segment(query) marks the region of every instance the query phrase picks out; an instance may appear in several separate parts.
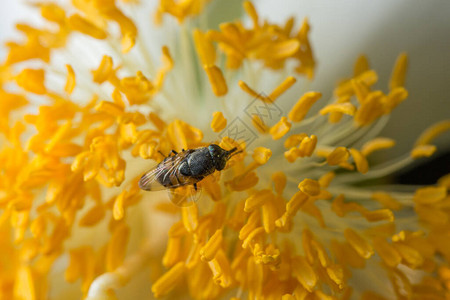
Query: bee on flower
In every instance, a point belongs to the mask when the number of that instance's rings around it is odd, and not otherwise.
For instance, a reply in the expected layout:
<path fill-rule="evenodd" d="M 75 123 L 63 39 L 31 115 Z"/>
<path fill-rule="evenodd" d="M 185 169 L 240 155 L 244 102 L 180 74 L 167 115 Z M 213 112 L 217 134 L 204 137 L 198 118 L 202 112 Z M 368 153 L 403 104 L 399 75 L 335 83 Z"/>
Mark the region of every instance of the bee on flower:
<path fill-rule="evenodd" d="M 252 1 L 242 2 L 245 15 L 212 28 L 202 19 L 217 1 L 160 1 L 153 6 L 145 1 L 80 0 L 34 3 L 46 25 L 16 25 L 25 39 L 5 44 L 9 51 L 0 64 L 1 125 L 0 246 L 0 299 L 134 299 L 167 297 L 193 299 L 448 299 L 450 295 L 450 226 L 449 203 L 450 175 L 443 176 L 433 185 L 407 189 L 396 185 L 381 185 L 379 180 L 437 152 L 435 141 L 450 130 L 450 120 L 441 120 L 420 134 L 408 155 L 376 164 L 372 154 L 395 147 L 395 140 L 378 135 L 392 114 L 408 97 L 406 81 L 408 55 L 400 52 L 387 87 L 381 90 L 374 88 L 380 76 L 364 54 L 357 58 L 352 75 L 336 84 L 330 99 L 324 99 L 325 91 L 296 89 L 300 82 L 316 78 L 316 59 L 310 37 L 310 21 L 306 18 L 298 24 L 293 17 L 280 24 L 262 18 Z"/>

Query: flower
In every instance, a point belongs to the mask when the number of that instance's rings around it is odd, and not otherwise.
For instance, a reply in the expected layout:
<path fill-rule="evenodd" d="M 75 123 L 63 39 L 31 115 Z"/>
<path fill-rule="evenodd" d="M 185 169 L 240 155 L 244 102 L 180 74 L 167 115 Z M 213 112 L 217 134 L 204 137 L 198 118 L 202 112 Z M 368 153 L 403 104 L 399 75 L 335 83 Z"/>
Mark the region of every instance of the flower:
<path fill-rule="evenodd" d="M 280 25 L 262 19 L 251 2 L 242 4 L 250 23 L 235 21 L 224 23 L 216 29 L 207 29 L 201 19 L 209 1 L 160 1 L 154 12 L 154 19 L 161 27 L 152 29 L 147 23 L 150 6 L 134 1 L 76 0 L 70 4 L 36 3 L 48 26 L 36 27 L 20 24 L 16 27 L 25 34 L 24 42 L 8 42 L 9 53 L 0 68 L 2 104 L 0 160 L 2 164 L 0 233 L 1 251 L 0 286 L 5 299 L 29 299 L 73 297 L 91 299 L 138 297 L 142 289 L 150 289 L 155 297 L 169 295 L 196 298 L 343 298 L 422 297 L 449 298 L 449 214 L 448 209 L 450 178 L 447 174 L 436 185 L 407 190 L 365 181 L 381 178 L 437 151 L 433 141 L 450 128 L 450 120 L 442 121 L 423 132 L 407 156 L 378 164 L 370 160 L 373 153 L 393 147 L 396 141 L 378 136 L 393 110 L 409 96 L 405 84 L 408 55 L 400 53 L 385 92 L 373 88 L 379 77 L 364 55 L 356 60 L 353 76 L 340 82 L 327 103 L 319 91 L 292 92 L 297 80 L 314 79 L 316 62 L 310 40 L 310 26 L 307 18 L 297 27 L 293 18 Z M 238 148 L 240 152 L 228 161 L 226 170 L 210 175 L 199 183 L 204 192 L 195 205 L 178 207 L 170 203 L 167 192 L 142 192 L 137 185 L 140 176 L 169 152 L 205 146 L 215 141 L 224 149 Z M 139 289 L 121 295 L 122 288 L 139 284 Z M 143 281 L 139 275 L 146 270 L 151 275 Z M 153 38 L 159 31 L 167 34 L 160 39 Z"/>

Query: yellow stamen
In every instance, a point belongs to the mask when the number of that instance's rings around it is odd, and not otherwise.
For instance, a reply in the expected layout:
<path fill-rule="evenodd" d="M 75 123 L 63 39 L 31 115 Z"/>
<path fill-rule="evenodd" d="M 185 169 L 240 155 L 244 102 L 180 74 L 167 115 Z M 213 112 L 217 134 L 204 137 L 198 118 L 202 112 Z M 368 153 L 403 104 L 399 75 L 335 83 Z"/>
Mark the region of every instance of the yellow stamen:
<path fill-rule="evenodd" d="M 427 187 L 421 188 L 416 191 L 414 195 L 414 200 L 416 203 L 423 204 L 433 204 L 443 200 L 446 196 L 447 192 L 445 187 L 441 186 L 442 187 Z"/>
<path fill-rule="evenodd" d="M 179 262 L 174 266 L 154 283 L 152 287 L 152 292 L 156 298 L 161 297 L 169 293 L 176 285 L 181 279 L 186 271 L 185 263 Z"/>
<path fill-rule="evenodd" d="M 246 249 L 247 247 L 253 243 L 255 238 L 260 235 L 264 234 L 265 230 L 264 227 L 258 227 L 251 231 L 245 239 L 242 244 L 242 248 Z"/>
<path fill-rule="evenodd" d="M 278 86 L 269 94 L 268 99 L 272 101 L 270 102 L 273 102 L 281 95 L 293 85 L 296 81 L 295 77 L 289 76 Z"/>
<path fill-rule="evenodd" d="M 335 178 L 336 174 L 332 171 L 329 172 L 320 177 L 318 181 L 321 187 L 324 188 L 328 187 L 332 180 Z"/>
<path fill-rule="evenodd" d="M 265 190 L 258 191 L 253 194 L 245 200 L 245 204 L 244 211 L 247 212 L 251 212 L 257 209 L 262 206 L 265 202 L 272 198 L 273 196 L 272 192 L 269 190 L 265 189 Z"/>
<path fill-rule="evenodd" d="M 276 221 L 280 216 L 277 209 L 275 202 L 275 198 L 271 192 L 271 197 L 266 201 L 263 203 L 262 208 L 262 221 L 264 229 L 266 233 L 270 233 L 274 231 L 276 225 Z"/>
<path fill-rule="evenodd" d="M 23 266 L 18 269 L 16 275 L 14 287 L 14 298 L 18 299 L 31 300 L 36 299 L 36 292 L 32 270 L 29 266 Z"/>
<path fill-rule="evenodd" d="M 213 274 L 213 279 L 215 283 L 219 285 L 223 288 L 229 287 L 233 282 L 232 278 L 232 274 L 229 262 L 224 252 L 220 250 L 217 254 L 208 264 Z"/>
<path fill-rule="evenodd" d="M 198 55 L 201 61 L 203 66 L 205 66 L 214 65 L 216 60 L 216 52 L 212 43 L 207 39 L 205 34 L 198 29 L 195 29 L 193 33 L 194 39 L 195 44 Z"/>
<path fill-rule="evenodd" d="M 16 78 L 17 85 L 21 87 L 25 90 L 29 92 L 41 95 L 45 94 L 47 91 L 44 83 L 45 79 L 45 74 L 44 70 L 40 69 L 23 69 Z"/>
<path fill-rule="evenodd" d="M 269 100 L 260 93 L 258 93 L 245 83 L 244 81 L 240 80 L 238 83 L 238 84 L 241 89 L 252 97 L 252 99 L 257 98 L 263 101 L 264 102 L 272 102 Z"/>
<path fill-rule="evenodd" d="M 371 86 L 377 82 L 378 78 L 378 76 L 376 72 L 372 70 L 368 70 L 358 75 L 355 79 L 356 80 L 363 83 L 368 86 Z M 338 85 L 339 86 L 335 89 L 334 94 L 339 98 L 349 95 L 350 96 L 354 94 L 353 84 L 352 86 L 351 80 L 348 80 Z"/>
<path fill-rule="evenodd" d="M 303 133 L 299 133 L 301 134 L 293 134 L 288 137 L 285 141 L 284 143 L 284 147 L 288 149 L 290 148 L 299 146 L 302 140 L 306 137 L 307 137 L 307 134 Z"/>
<path fill-rule="evenodd" d="M 312 292 L 318 280 L 318 279 L 316 274 L 311 266 L 304 257 L 298 256 L 292 260 L 292 268 L 294 275 L 299 282 L 304 288 L 310 292 Z"/>
<path fill-rule="evenodd" d="M 204 68 L 208 76 L 213 91 L 216 96 L 222 96 L 226 95 L 228 91 L 227 84 L 224 77 L 222 72 L 219 67 L 218 67 L 214 65 L 212 66 L 205 66 Z"/>
<path fill-rule="evenodd" d="M 352 229 L 349 228 L 345 229 L 344 234 L 346 239 L 355 251 L 363 258 L 367 259 L 371 257 L 374 253 L 372 248 L 370 244 L 362 237 Z"/>
<path fill-rule="evenodd" d="M 210 261 L 215 257 L 217 253 L 220 249 L 221 248 L 223 239 L 222 234 L 222 229 L 218 229 L 211 237 L 208 241 L 205 246 L 201 248 L 200 253 L 202 262 L 203 261 Z"/>
<path fill-rule="evenodd" d="M 66 63 L 66 67 L 68 72 L 66 83 L 64 89 L 66 92 L 66 93 L 70 95 L 73 91 L 75 87 L 76 83 L 75 74 L 73 69 L 71 65 L 67 64 Z"/>
<path fill-rule="evenodd" d="M 301 191 L 310 196 L 315 196 L 319 195 L 320 191 L 320 185 L 318 181 L 311 179 L 307 178 L 298 184 L 298 187 Z"/>
<path fill-rule="evenodd" d="M 116 227 L 108 244 L 106 251 L 106 270 L 109 272 L 113 271 L 122 264 L 125 257 L 130 231 L 129 227 L 124 223 L 122 223 Z"/>
<path fill-rule="evenodd" d="M 194 204 L 189 206 L 181 208 L 181 213 L 183 224 L 186 229 L 188 232 L 192 232 L 196 230 L 198 226 L 198 208 L 196 204 Z"/>
<path fill-rule="evenodd" d="M 376 138 L 367 142 L 362 146 L 361 150 L 361 154 L 367 157 L 371 153 L 379 150 L 386 149 L 393 147 L 395 145 L 395 141 L 391 139 L 387 138 L 383 138 L 379 137 L 381 138 Z"/>
<path fill-rule="evenodd" d="M 328 119 L 330 123 L 338 123 L 341 119 L 343 115 L 343 113 L 339 112 L 330 112 Z M 350 96 L 348 95 L 340 97 L 339 97 L 336 102 L 338 104 L 344 103 L 348 103 L 350 100 Z"/>
<path fill-rule="evenodd" d="M 424 259 L 420 253 L 412 247 L 406 244 L 399 242 L 393 244 L 394 247 L 401 256 L 404 262 L 413 268 L 415 268 L 423 264 L 424 260 Z"/>
<path fill-rule="evenodd" d="M 388 266 L 392 267 L 396 267 L 401 261 L 402 258 L 393 245 L 390 244 L 385 240 L 381 238 L 375 238 L 373 242 L 373 247 L 374 245 L 375 250 L 378 254 Z"/>
<path fill-rule="evenodd" d="M 329 113 L 332 114 L 338 113 L 341 114 L 354 115 L 356 110 L 355 106 L 352 104 L 347 102 L 345 103 L 341 103 L 329 104 L 319 111 L 321 115 L 325 115 Z"/>
<path fill-rule="evenodd" d="M 322 95 L 320 92 L 307 92 L 300 98 L 291 110 L 288 115 L 288 118 L 293 122 L 299 122 L 304 119 L 304 118 L 310 109 L 311 107 Z"/>
<path fill-rule="evenodd" d="M 278 123 L 271 127 L 269 131 L 272 136 L 273 140 L 277 140 L 281 138 L 289 131 L 291 127 L 291 123 L 288 122 L 286 117 L 282 117 L 280 121 Z"/>
<path fill-rule="evenodd" d="M 392 210 L 400 210 L 402 206 L 398 201 L 388 194 L 383 192 L 376 192 L 372 194 L 372 198 L 380 203 L 385 207 Z"/>
<path fill-rule="evenodd" d="M 381 116 L 382 116 L 385 111 L 384 108 L 383 103 L 385 96 L 381 91 L 376 91 L 370 93 L 366 98 L 366 99 L 361 105 L 358 109 L 354 117 L 355 122 L 362 127 L 371 123 Z"/>
<path fill-rule="evenodd" d="M 311 135 L 311 137 L 305 137 L 301 142 L 299 146 L 300 154 L 301 157 L 310 157 L 313 153 L 315 149 L 317 142 L 317 136 L 315 135 Z"/>
<path fill-rule="evenodd" d="M 96 224 L 102 220 L 105 215 L 105 208 L 101 205 L 97 205 L 93 207 L 80 219 L 79 224 L 79 226 L 85 226 L 87 227 L 96 225 Z"/>
<path fill-rule="evenodd" d="M 175 237 L 169 237 L 164 255 L 162 258 L 162 262 L 165 267 L 171 267 L 181 260 L 182 256 L 182 247 L 181 238 Z"/>
<path fill-rule="evenodd" d="M 71 28 L 82 33 L 90 36 L 97 39 L 104 39 L 107 37 L 107 33 L 102 29 L 98 27 L 93 23 L 78 14 L 73 14 L 68 20 Z"/>
<path fill-rule="evenodd" d="M 244 1 L 243 6 L 246 12 L 251 19 L 252 19 L 253 25 L 256 29 L 258 26 L 258 15 L 255 8 L 251 2 L 249 1 Z"/>
<path fill-rule="evenodd" d="M 245 176 L 237 176 L 230 181 L 225 182 L 225 183 L 231 190 L 238 191 L 243 191 L 248 189 L 256 185 L 259 179 L 258 178 L 255 172 L 250 172 L 245 174 Z"/>
<path fill-rule="evenodd" d="M 252 117 L 252 123 L 255 128 L 261 133 L 263 134 L 267 133 L 270 129 L 264 122 L 260 116 L 256 114 L 253 114 Z"/>
<path fill-rule="evenodd" d="M 113 62 L 111 57 L 106 55 L 104 55 L 99 66 L 96 70 L 92 71 L 93 77 L 93 82 L 101 84 L 102 83 L 108 79 L 113 73 Z"/>
<path fill-rule="evenodd" d="M 389 89 L 393 90 L 398 87 L 403 87 L 405 83 L 406 71 L 407 71 L 408 63 L 408 57 L 406 53 L 401 53 L 397 59 L 397 60 L 394 67 L 389 84 Z"/>
<path fill-rule="evenodd" d="M 422 145 L 426 145 L 431 144 L 432 141 L 437 137 L 443 133 L 450 130 L 450 120 L 446 120 L 437 123 L 426 129 L 420 136 L 417 140 L 415 144 L 417 146 Z"/>
<path fill-rule="evenodd" d="M 277 194 L 280 195 L 281 195 L 285 187 L 287 182 L 287 178 L 285 174 L 281 171 L 279 171 L 272 174 L 271 178 L 274 184 L 274 188 Z"/>
<path fill-rule="evenodd" d="M 368 164 L 367 160 L 364 156 L 359 150 L 352 148 L 350 148 L 349 151 L 353 158 L 356 165 L 357 170 L 361 173 L 363 174 L 367 173 L 368 169 Z"/>
<path fill-rule="evenodd" d="M 211 123 L 211 128 L 212 128 L 214 132 L 219 132 L 223 130 L 226 126 L 227 125 L 227 121 L 223 115 L 223 113 L 221 112 L 214 112 L 213 115 L 213 119 Z"/>
<path fill-rule="evenodd" d="M 364 55 L 360 55 L 357 59 L 355 63 L 353 72 L 355 77 L 356 77 L 361 74 L 370 69 L 368 60 L 366 56 Z"/>
<path fill-rule="evenodd" d="M 272 154 L 272 152 L 270 149 L 263 147 L 258 147 L 254 149 L 252 157 L 256 163 L 257 163 L 260 165 L 266 164 L 268 160 L 269 160 Z"/>
<path fill-rule="evenodd" d="M 434 154 L 437 149 L 436 146 L 432 145 L 418 145 L 420 146 L 416 146 L 411 152 L 410 155 L 413 159 L 417 159 L 423 157 L 429 157 Z"/>
<path fill-rule="evenodd" d="M 338 165 L 347 161 L 349 157 L 349 152 L 347 148 L 343 147 L 336 147 L 327 157 L 327 163 L 332 166 L 337 165 Z"/>

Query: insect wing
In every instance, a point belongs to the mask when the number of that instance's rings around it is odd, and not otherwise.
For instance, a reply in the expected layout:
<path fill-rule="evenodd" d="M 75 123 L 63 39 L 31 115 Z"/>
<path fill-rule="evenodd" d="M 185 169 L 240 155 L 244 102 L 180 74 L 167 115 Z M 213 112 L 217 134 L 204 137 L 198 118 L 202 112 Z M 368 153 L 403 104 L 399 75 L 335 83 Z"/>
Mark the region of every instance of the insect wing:
<path fill-rule="evenodd" d="M 149 191 L 155 191 L 162 190 L 170 188 L 176 188 L 182 186 L 187 183 L 178 181 L 178 168 L 180 164 L 186 156 L 188 152 L 186 151 L 173 156 L 170 156 L 166 158 L 147 172 L 142 176 L 139 182 L 139 187 L 144 190 Z"/>
<path fill-rule="evenodd" d="M 160 169 L 157 164 L 155 167 L 145 173 L 140 179 L 138 184 L 140 189 L 148 191 L 157 191 L 166 189 L 166 187 L 161 184 L 158 179 L 161 174 L 161 169 Z"/>
<path fill-rule="evenodd" d="M 174 189 L 170 189 L 169 192 L 169 197 L 172 203 L 173 203 L 178 206 L 183 207 L 194 205 L 200 197 L 202 193 L 202 189 L 201 188 L 197 186 L 197 190 L 193 185 L 187 185 Z"/>

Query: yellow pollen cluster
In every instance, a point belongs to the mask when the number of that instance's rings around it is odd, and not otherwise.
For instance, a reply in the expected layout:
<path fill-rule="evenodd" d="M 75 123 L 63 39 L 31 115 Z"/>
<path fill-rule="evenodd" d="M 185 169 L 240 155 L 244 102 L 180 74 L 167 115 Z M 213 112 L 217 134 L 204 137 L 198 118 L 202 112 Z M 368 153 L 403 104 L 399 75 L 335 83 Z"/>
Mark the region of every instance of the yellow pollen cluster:
<path fill-rule="evenodd" d="M 296 31 L 293 17 L 280 26 L 261 19 L 252 3 L 245 1 L 243 5 L 252 26 L 246 27 L 241 20 L 221 24 L 218 30 L 207 29 L 195 17 L 205 10 L 208 0 L 159 0 L 154 20 L 164 28 L 163 15 L 168 14 L 179 20 L 173 40 L 188 40 L 186 50 L 169 43 L 159 45 L 160 59 L 155 59 L 143 40 L 148 33 L 138 31 L 138 19 L 132 17 L 142 2 L 130 0 L 74 0 L 67 4 L 43 3 L 35 4 L 49 25 L 41 28 L 18 23 L 17 28 L 24 36 L 23 42 L 6 42 L 9 52 L 0 65 L 0 299 L 28 300 L 54 298 L 115 299 L 139 285 L 139 293 L 145 296 L 202 299 L 389 299 L 448 299 L 450 294 L 450 175 L 443 176 L 436 184 L 410 191 L 370 183 L 403 168 L 415 159 L 431 156 L 437 149 L 433 141 L 450 129 L 449 119 L 432 126 L 419 137 L 409 156 L 382 165 L 372 161 L 372 154 L 395 146 L 395 140 L 375 136 L 371 130 L 409 95 L 405 87 L 407 56 L 401 53 L 392 72 L 388 93 L 371 89 L 379 78 L 364 55 L 357 59 L 352 78 L 339 82 L 329 103 L 317 90 L 296 95 L 287 106 L 285 101 L 300 76 L 313 79 L 315 62 L 308 36 L 310 27 L 306 19 Z M 270 125 L 263 114 L 254 114 L 244 119 L 256 129 L 254 140 L 242 138 L 227 130 L 234 121 L 241 120 L 252 99 L 264 108 L 282 103 L 289 110 L 278 114 Z M 259 73 L 270 76 L 281 70 L 286 72 L 289 60 L 295 64 L 294 72 L 272 81 L 268 95 L 260 93 L 262 82 L 244 75 L 257 65 Z M 208 151 L 203 163 L 186 157 L 213 143 L 228 151 L 229 157 L 215 157 Z M 143 191 L 139 187 L 140 178 L 150 170 L 158 170 L 160 190 Z M 209 173 L 204 177 L 186 175 L 179 166 L 183 163 Z M 174 188 L 162 180 L 180 181 L 185 178 L 198 183 Z M 381 278 L 380 289 L 367 289 L 374 275 Z M 76 47 L 101 54 L 85 58 Z M 136 280 L 144 270 L 151 271 L 148 281 Z M 185 203 L 188 193 L 196 193 L 198 202 Z M 82 45 L 72 46 L 82 36 Z"/>

